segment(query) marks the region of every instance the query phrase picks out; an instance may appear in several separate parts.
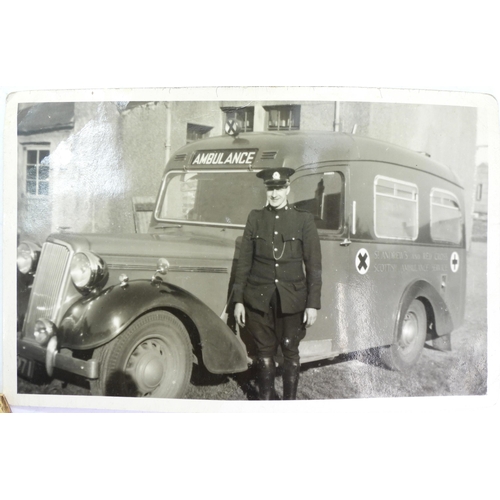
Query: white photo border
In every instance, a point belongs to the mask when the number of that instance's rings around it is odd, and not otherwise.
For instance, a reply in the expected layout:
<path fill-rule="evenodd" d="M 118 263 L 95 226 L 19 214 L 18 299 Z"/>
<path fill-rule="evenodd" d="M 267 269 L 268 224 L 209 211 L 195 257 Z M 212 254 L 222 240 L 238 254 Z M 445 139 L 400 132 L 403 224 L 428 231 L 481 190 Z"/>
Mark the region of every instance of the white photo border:
<path fill-rule="evenodd" d="M 369 88 L 315 87 L 215 87 L 183 88 L 179 87 L 160 89 L 116 89 L 19 91 L 8 96 L 4 124 L 3 231 L 3 343 L 2 356 L 3 390 L 11 407 L 48 408 L 64 410 L 158 412 L 297 412 L 420 411 L 440 409 L 449 410 L 488 407 L 498 402 L 499 388 L 499 340 L 497 336 L 488 334 L 488 387 L 486 396 L 454 396 L 419 398 L 374 398 L 367 400 L 352 400 L 295 401 L 290 403 L 248 401 L 172 400 L 123 398 L 114 397 L 31 395 L 17 393 L 16 338 L 13 334 L 16 330 L 16 299 L 12 295 L 12 285 L 15 281 L 17 218 L 17 104 L 25 102 L 176 101 L 229 101 L 233 100 L 312 101 L 344 101 L 477 107 L 486 110 L 489 143 L 489 186 L 490 190 L 488 226 L 488 304 L 498 304 L 500 265 L 494 256 L 499 254 L 499 238 L 500 204 L 494 203 L 500 184 L 500 157 L 498 105 L 493 97 L 485 94 L 459 92 Z M 488 333 L 498 330 L 498 318 L 494 307 L 488 307 Z"/>

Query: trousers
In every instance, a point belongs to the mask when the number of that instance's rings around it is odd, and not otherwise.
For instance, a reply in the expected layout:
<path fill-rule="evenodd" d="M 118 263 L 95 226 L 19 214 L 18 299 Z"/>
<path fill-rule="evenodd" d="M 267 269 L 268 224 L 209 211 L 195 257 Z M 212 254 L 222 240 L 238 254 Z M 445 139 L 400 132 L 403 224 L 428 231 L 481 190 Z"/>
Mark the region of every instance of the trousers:
<path fill-rule="evenodd" d="M 284 314 L 281 310 L 278 290 L 276 290 L 270 299 L 269 310 L 265 313 L 254 309 L 246 305 L 246 325 L 249 332 L 255 341 L 259 358 L 273 357 L 276 353 L 280 345 L 285 360 L 299 363 L 299 347 L 300 341 L 306 336 L 306 330 L 303 320 L 303 312 L 291 314 Z"/>

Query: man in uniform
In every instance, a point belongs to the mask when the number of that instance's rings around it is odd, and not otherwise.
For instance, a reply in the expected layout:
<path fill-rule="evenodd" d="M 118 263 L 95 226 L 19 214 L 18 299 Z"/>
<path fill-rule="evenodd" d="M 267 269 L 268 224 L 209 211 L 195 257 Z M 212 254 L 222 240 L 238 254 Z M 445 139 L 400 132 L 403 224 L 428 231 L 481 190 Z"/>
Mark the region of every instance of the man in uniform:
<path fill-rule="evenodd" d="M 320 243 L 313 215 L 289 205 L 287 200 L 290 189 L 290 177 L 295 171 L 289 168 L 264 169 L 256 175 L 263 179 L 267 192 L 267 205 L 262 209 L 253 211 L 249 214 L 242 240 L 232 296 L 235 303 L 235 318 L 240 327 L 246 326 L 256 343 L 258 357 L 257 361 L 259 397 L 264 400 L 275 399 L 274 383 L 276 371 L 274 357 L 280 345 L 284 356 L 283 377 L 283 399 L 296 399 L 300 367 L 299 344 L 306 334 L 306 328 L 315 322 L 320 305 L 321 287 L 321 256 Z"/>

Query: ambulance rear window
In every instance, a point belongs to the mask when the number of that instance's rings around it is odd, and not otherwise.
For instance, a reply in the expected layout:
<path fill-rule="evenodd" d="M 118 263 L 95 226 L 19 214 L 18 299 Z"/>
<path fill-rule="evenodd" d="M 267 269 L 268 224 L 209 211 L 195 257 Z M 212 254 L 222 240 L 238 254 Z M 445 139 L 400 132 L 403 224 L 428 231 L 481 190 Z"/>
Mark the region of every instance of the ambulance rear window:
<path fill-rule="evenodd" d="M 459 244 L 462 240 L 463 216 L 456 198 L 453 194 L 443 190 L 437 189 L 431 190 L 431 223 L 430 227 L 432 240 L 438 242 L 445 242 Z"/>
<path fill-rule="evenodd" d="M 174 172 L 169 174 L 162 202 L 156 213 L 157 218 L 161 220 L 186 221 L 204 223 L 228 225 L 244 225 L 251 210 L 263 207 L 266 202 L 266 193 L 261 180 L 257 178 L 254 172 L 242 171 L 233 171 L 215 172 L 205 171 L 203 172 Z"/>

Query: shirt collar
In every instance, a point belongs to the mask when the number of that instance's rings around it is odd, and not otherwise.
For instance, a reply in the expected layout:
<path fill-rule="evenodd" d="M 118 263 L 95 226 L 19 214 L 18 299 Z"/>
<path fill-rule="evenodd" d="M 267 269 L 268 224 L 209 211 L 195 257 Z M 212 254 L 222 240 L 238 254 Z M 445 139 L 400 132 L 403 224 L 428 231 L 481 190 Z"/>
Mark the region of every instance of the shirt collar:
<path fill-rule="evenodd" d="M 274 212 L 280 212 L 284 210 L 289 210 L 290 208 L 289 204 L 288 203 L 283 207 L 278 209 L 273 207 L 270 205 L 268 205 L 266 206 L 267 210 Z"/>

